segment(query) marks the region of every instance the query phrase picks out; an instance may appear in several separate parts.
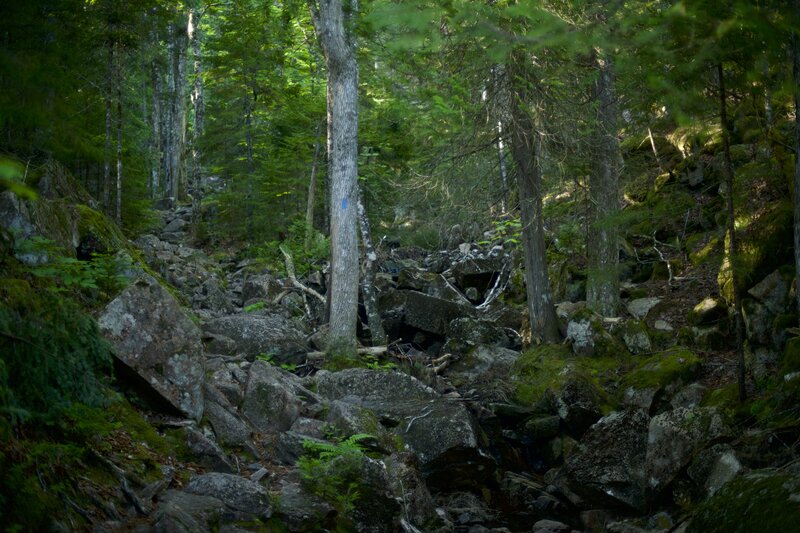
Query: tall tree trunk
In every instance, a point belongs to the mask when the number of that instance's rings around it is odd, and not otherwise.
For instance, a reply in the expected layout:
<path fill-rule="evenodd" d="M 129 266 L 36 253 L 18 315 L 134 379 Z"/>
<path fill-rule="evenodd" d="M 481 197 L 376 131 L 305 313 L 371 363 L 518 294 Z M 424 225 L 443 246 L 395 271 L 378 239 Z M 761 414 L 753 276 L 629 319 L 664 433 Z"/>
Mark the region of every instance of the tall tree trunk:
<path fill-rule="evenodd" d="M 740 403 L 746 400 L 744 341 L 741 297 L 740 292 L 737 238 L 735 228 L 734 189 L 735 177 L 730 152 L 730 128 L 727 116 L 726 94 L 723 66 L 720 62 L 717 66 L 719 89 L 720 120 L 722 132 L 725 180 L 727 191 L 727 222 L 728 244 L 728 260 L 730 268 L 734 309 L 735 337 L 738 366 L 738 390 Z"/>
<path fill-rule="evenodd" d="M 797 286 L 795 290 L 798 316 L 800 316 L 800 37 L 795 30 L 792 40 L 795 118 L 795 151 L 794 190 L 793 204 L 794 208 L 794 251 Z M 793 1 L 795 20 L 800 20 L 800 0 Z"/>
<path fill-rule="evenodd" d="M 510 122 L 512 154 L 516 164 L 522 226 L 522 232 L 527 300 L 532 337 L 533 342 L 556 342 L 560 338 L 556 313 L 552 300 L 547 267 L 543 223 L 542 198 L 542 178 L 537 153 L 536 130 L 529 110 L 530 78 L 526 55 L 518 52 L 512 56 L 511 75 L 511 124 Z"/>
<path fill-rule="evenodd" d="M 357 195 L 357 142 L 358 110 L 357 106 L 358 70 L 355 54 L 355 38 L 352 27 L 358 8 L 356 0 L 351 0 L 346 9 L 341 0 L 308 1 L 317 36 L 323 51 L 328 69 L 328 154 L 331 189 L 329 204 L 331 231 L 331 249 L 330 328 L 328 352 L 349 355 L 355 354 L 358 293 L 358 252 L 356 223 Z"/>
<path fill-rule="evenodd" d="M 166 194 L 173 202 L 186 197 L 184 156 L 186 139 L 186 104 L 185 100 L 186 70 L 185 66 L 187 39 L 186 30 L 187 24 L 182 21 L 184 15 L 178 14 L 179 21 L 169 25 L 168 55 L 168 86 L 169 110 L 167 140 L 165 151 L 166 164 L 165 175 L 167 189 Z"/>
<path fill-rule="evenodd" d="M 373 346 L 378 346 L 387 344 L 387 338 L 378 309 L 375 288 L 375 282 L 376 272 L 375 265 L 377 258 L 372 242 L 369 221 L 364 202 L 363 190 L 359 186 L 358 201 L 358 215 L 361 234 L 364 268 L 364 273 L 361 286 L 363 300 Z"/>
<path fill-rule="evenodd" d="M 116 89 L 116 188 L 114 217 L 117 224 L 121 226 L 122 220 L 122 177 L 123 163 L 122 159 L 123 145 L 123 125 L 122 102 L 122 81 L 119 48 L 119 44 L 115 44 L 117 49 L 114 74 Z"/>
<path fill-rule="evenodd" d="M 614 90 L 613 67 L 611 56 L 598 53 L 596 58 L 598 75 L 595 85 L 595 96 L 598 108 L 597 113 L 595 138 L 589 189 L 590 195 L 590 214 L 589 241 L 587 245 L 588 257 L 587 300 L 589 308 L 604 316 L 616 316 L 619 305 L 619 279 L 618 272 L 619 254 L 618 233 L 615 226 L 609 219 L 619 211 L 619 197 L 618 178 L 621 158 L 617 134 L 617 105 Z"/>
<path fill-rule="evenodd" d="M 245 92 L 244 109 L 245 117 L 246 149 L 246 156 L 248 172 L 247 186 L 248 190 L 245 209 L 247 238 L 250 243 L 254 242 L 255 238 L 254 207 L 253 191 L 252 186 L 255 168 L 253 152 L 252 114 L 254 110 L 254 105 L 251 100 L 249 90 Z"/>
<path fill-rule="evenodd" d="M 309 184 L 306 207 L 306 222 L 304 247 L 307 252 L 310 247 L 312 237 L 314 233 L 314 215 L 316 199 L 317 175 L 317 171 L 319 164 L 321 148 L 322 120 L 316 125 L 314 148 Z"/>
<path fill-rule="evenodd" d="M 201 53 L 199 27 L 200 21 L 196 7 L 190 8 L 187 30 L 193 57 L 193 71 L 194 83 L 191 97 L 194 115 L 194 126 L 192 132 L 192 145 L 191 149 L 192 161 L 192 173 L 190 183 L 192 203 L 192 211 L 193 231 L 197 231 L 199 224 L 202 199 L 202 165 L 199 144 L 204 129 L 205 105 L 202 76 L 203 70 Z"/>
<path fill-rule="evenodd" d="M 508 177 L 505 154 L 505 148 L 503 126 L 502 120 L 498 120 L 497 125 L 497 132 L 498 136 L 496 146 L 497 144 L 498 159 L 502 190 L 501 193 L 501 212 L 504 214 L 508 212 Z"/>
<path fill-rule="evenodd" d="M 152 116 L 152 126 L 150 146 L 150 199 L 157 199 L 161 197 L 161 171 L 163 162 L 162 151 L 163 143 L 162 138 L 163 108 L 161 104 L 162 100 L 162 82 L 158 67 L 158 63 L 156 59 L 152 59 L 151 66 L 152 100 L 151 108 Z"/>
<path fill-rule="evenodd" d="M 109 40 L 108 45 L 107 67 L 106 71 L 107 79 L 105 95 L 105 128 L 104 151 L 104 162 L 102 192 L 102 204 L 104 211 L 109 214 L 111 206 L 111 161 L 112 113 L 112 94 L 114 54 L 114 44 Z"/>

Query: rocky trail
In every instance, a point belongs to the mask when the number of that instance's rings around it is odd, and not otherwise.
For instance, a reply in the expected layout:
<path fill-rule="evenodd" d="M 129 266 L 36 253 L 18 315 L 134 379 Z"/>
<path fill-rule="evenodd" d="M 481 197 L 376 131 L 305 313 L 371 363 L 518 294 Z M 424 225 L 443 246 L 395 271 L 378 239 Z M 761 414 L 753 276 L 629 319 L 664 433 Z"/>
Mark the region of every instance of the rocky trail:
<path fill-rule="evenodd" d="M 184 207 L 165 212 L 165 226 L 160 235 L 145 235 L 136 241 L 150 267 L 175 289 L 169 289 L 145 272 L 104 309 L 98 321 L 118 356 L 117 374 L 148 401 L 155 427 L 182 427 L 193 461 L 181 477 L 172 465 L 160 483 L 131 493 L 135 521 L 111 520 L 94 530 L 151 529 L 158 531 L 307 531 L 331 529 L 362 531 L 535 531 L 539 532 L 584 531 L 653 532 L 687 529 L 679 502 L 709 498 L 732 480 L 779 480 L 792 496 L 800 486 L 800 467 L 765 470 L 780 445 L 732 426 L 723 406 L 709 402 L 709 384 L 730 381 L 734 371 L 723 355 L 705 360 L 678 344 L 678 314 L 668 296 L 686 297 L 687 291 L 669 284 L 665 298 L 641 294 L 647 284 L 625 286 L 627 316 L 605 321 L 568 300 L 557 307 L 568 340 L 544 353 L 519 352 L 526 340 L 524 312 L 512 303 L 525 292 L 512 275 L 515 257 L 502 246 L 461 245 L 453 252 L 385 249 L 376 285 L 381 315 L 392 343 L 358 367 L 329 372 L 319 354 L 324 344 L 323 307 L 282 277 L 246 262 L 220 263 L 187 244 L 191 211 Z M 720 336 L 718 301 L 699 304 L 687 319 L 699 339 Z M 773 278 L 760 284 L 755 297 L 767 314 L 789 304 L 789 285 Z M 301 282 L 324 294 L 324 273 L 316 272 Z M 301 456 L 320 459 L 298 466 Z"/>

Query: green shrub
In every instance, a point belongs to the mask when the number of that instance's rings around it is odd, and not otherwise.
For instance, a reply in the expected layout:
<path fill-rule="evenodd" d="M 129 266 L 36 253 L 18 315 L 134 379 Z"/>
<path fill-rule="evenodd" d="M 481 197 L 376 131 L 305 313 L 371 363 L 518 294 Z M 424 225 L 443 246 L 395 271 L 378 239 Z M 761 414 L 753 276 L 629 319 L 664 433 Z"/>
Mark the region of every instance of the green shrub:
<path fill-rule="evenodd" d="M 330 502 L 343 515 L 349 514 L 353 509 L 355 501 L 358 500 L 362 466 L 366 457 L 360 441 L 371 438 L 369 434 L 356 434 L 337 444 L 306 440 L 303 444 L 306 454 L 298 460 L 298 466 L 303 484 L 312 492 Z"/>
<path fill-rule="evenodd" d="M 14 423 L 21 417 L 28 415 L 54 417 L 65 407 L 76 401 L 91 405 L 103 404 L 102 380 L 111 370 L 111 354 L 109 345 L 101 336 L 95 320 L 83 311 L 79 305 L 62 293 L 45 290 L 34 290 L 27 281 L 19 279 L 2 279 L 0 284 L 0 359 L 3 368 L 0 374 L 0 411 Z"/>

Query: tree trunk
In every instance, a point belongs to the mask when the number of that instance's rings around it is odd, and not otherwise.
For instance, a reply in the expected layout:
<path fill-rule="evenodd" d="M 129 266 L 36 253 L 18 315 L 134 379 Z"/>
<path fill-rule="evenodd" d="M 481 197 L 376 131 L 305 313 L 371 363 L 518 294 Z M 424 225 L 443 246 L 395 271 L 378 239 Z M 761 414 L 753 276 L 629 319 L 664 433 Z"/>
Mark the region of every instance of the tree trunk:
<path fill-rule="evenodd" d="M 498 137 L 496 145 L 497 145 L 499 167 L 501 182 L 501 211 L 503 215 L 508 212 L 508 177 L 506 164 L 505 151 L 503 132 L 503 122 L 498 119 L 497 126 L 497 131 Z"/>
<path fill-rule="evenodd" d="M 163 120 L 161 103 L 162 99 L 161 85 L 162 81 L 159 73 L 157 60 L 153 59 L 151 63 L 151 81 L 153 89 L 152 98 L 152 126 L 150 148 L 150 199 L 157 199 L 161 197 L 161 168 L 163 163 L 162 152 L 162 132 L 161 125 Z"/>
<path fill-rule="evenodd" d="M 165 148 L 166 169 L 165 167 L 166 193 L 172 202 L 185 197 L 185 188 L 184 157 L 186 137 L 186 107 L 184 90 L 186 83 L 185 64 L 187 35 L 185 23 L 174 23 L 169 25 L 168 56 L 168 87 L 169 109 L 167 140 Z"/>
<path fill-rule="evenodd" d="M 618 178 L 621 158 L 617 134 L 617 106 L 614 92 L 613 65 L 610 56 L 597 55 L 598 77 L 595 86 L 595 96 L 598 106 L 595 138 L 589 189 L 590 195 L 590 213 L 589 240 L 587 244 L 588 257 L 587 300 L 589 308 L 604 316 L 612 317 L 617 315 L 619 304 L 619 279 L 618 272 L 619 254 L 618 233 L 611 219 L 619 210 L 619 197 Z"/>
<path fill-rule="evenodd" d="M 357 2 L 352 0 L 345 10 L 341 0 L 308 1 L 318 39 L 323 50 L 328 70 L 328 154 L 331 188 L 329 202 L 331 233 L 331 249 L 330 328 L 328 352 L 349 356 L 355 354 L 358 293 L 358 252 L 356 231 L 357 187 L 357 140 L 358 110 L 357 106 L 358 70 L 355 54 L 355 36 L 352 32 L 352 24 L 357 12 Z"/>
<path fill-rule="evenodd" d="M 254 206 L 253 191 L 252 186 L 255 168 L 253 153 L 252 115 L 254 106 L 250 98 L 250 91 L 246 89 L 244 103 L 245 124 L 246 142 L 246 156 L 248 173 L 247 186 L 247 197 L 245 200 L 246 229 L 248 241 L 252 243 L 255 239 Z"/>
<path fill-rule="evenodd" d="M 361 234 L 364 268 L 364 274 L 362 282 L 362 295 L 373 346 L 379 346 L 387 344 L 387 337 L 383 327 L 377 304 L 377 296 L 375 290 L 375 265 L 377 258 L 372 242 L 369 221 L 365 207 L 363 191 L 359 186 L 358 201 L 358 215 Z"/>
<path fill-rule="evenodd" d="M 320 157 L 321 147 L 322 121 L 317 124 L 315 135 L 314 149 L 311 169 L 309 183 L 306 208 L 306 222 L 304 247 L 307 252 L 310 247 L 312 238 L 314 231 L 314 215 L 316 199 L 317 175 L 317 171 Z"/>
<path fill-rule="evenodd" d="M 794 86 L 795 124 L 795 157 L 794 182 L 794 196 L 793 200 L 794 212 L 794 252 L 796 277 L 798 286 L 795 290 L 797 303 L 797 312 L 800 317 L 800 36 L 794 31 L 792 41 L 793 70 Z M 794 0 L 793 4 L 796 20 L 800 20 L 800 0 Z"/>
<path fill-rule="evenodd" d="M 720 62 L 717 69 L 719 88 L 720 119 L 722 131 L 725 179 L 727 190 L 727 216 L 728 250 L 728 259 L 730 267 L 734 309 L 735 337 L 738 367 L 738 376 L 739 399 L 742 403 L 746 400 L 745 367 L 742 309 L 738 269 L 738 251 L 735 227 L 734 192 L 735 177 L 730 152 L 730 133 L 726 107 L 726 93 L 724 81 L 724 69 Z"/>
<path fill-rule="evenodd" d="M 192 7 L 189 12 L 187 31 L 193 56 L 193 71 L 194 83 L 191 97 L 194 115 L 194 126 L 192 132 L 192 146 L 191 150 L 192 162 L 192 172 L 190 184 L 192 203 L 192 229 L 196 232 L 199 225 L 202 197 L 202 167 L 199 143 L 204 130 L 205 104 L 202 79 L 203 69 L 200 45 L 199 25 L 200 21 L 196 8 Z"/>
<path fill-rule="evenodd" d="M 105 96 L 105 128 L 104 151 L 104 163 L 102 193 L 102 205 L 105 213 L 109 214 L 111 203 L 111 148 L 112 126 L 112 91 L 113 75 L 114 53 L 114 44 L 109 41 L 108 46 L 107 71 L 107 80 Z"/>
<path fill-rule="evenodd" d="M 122 220 L 122 176 L 123 164 L 122 159 L 123 143 L 122 86 L 121 70 L 118 43 L 114 46 L 117 48 L 114 75 L 116 90 L 116 188 L 114 218 L 118 225 L 121 226 Z"/>
<path fill-rule="evenodd" d="M 557 318 L 552 300 L 548 275 L 543 225 L 541 172 L 537 154 L 536 132 L 529 108 L 529 65 L 525 64 L 527 60 L 524 54 L 517 53 L 511 58 L 514 62 L 511 66 L 511 124 L 510 122 L 512 154 L 516 164 L 522 227 L 522 242 L 523 246 L 527 300 L 533 342 L 555 342 L 560 339 Z"/>

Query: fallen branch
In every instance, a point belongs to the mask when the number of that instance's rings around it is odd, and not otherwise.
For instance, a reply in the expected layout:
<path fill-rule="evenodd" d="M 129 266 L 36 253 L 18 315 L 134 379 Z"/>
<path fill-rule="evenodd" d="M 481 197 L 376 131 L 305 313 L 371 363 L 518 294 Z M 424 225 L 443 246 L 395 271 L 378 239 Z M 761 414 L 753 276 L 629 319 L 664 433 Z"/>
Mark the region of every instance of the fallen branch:
<path fill-rule="evenodd" d="M 296 278 L 294 264 L 291 256 L 283 246 L 278 246 L 285 258 L 285 263 L 287 274 L 294 287 L 316 298 L 324 304 L 325 302 L 325 297 L 316 291 L 304 285 Z"/>
<path fill-rule="evenodd" d="M 388 346 L 377 346 L 373 347 L 369 347 L 359 348 L 355 351 L 357 355 L 371 355 L 375 356 L 385 354 L 388 350 Z M 326 352 L 318 351 L 317 351 L 307 353 L 307 358 L 324 358 Z"/>

